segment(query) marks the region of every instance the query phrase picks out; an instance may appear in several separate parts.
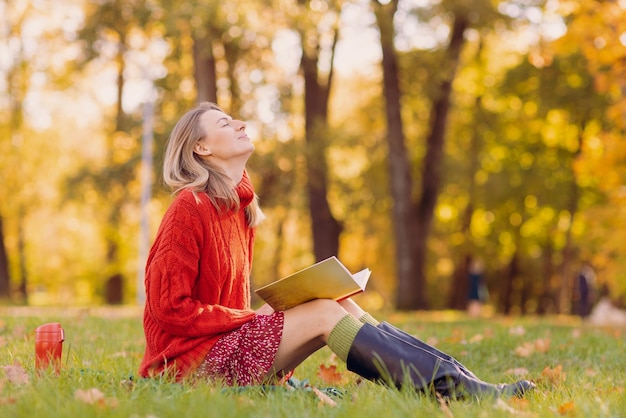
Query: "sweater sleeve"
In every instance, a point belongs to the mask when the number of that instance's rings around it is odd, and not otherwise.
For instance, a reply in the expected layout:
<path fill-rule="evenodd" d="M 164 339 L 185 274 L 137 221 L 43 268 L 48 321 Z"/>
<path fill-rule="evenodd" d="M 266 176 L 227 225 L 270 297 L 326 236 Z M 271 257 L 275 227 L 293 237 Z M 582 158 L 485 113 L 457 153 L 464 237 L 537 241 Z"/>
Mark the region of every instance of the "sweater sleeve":
<path fill-rule="evenodd" d="M 220 334 L 237 328 L 255 317 L 255 311 L 248 309 L 235 309 L 219 304 L 208 304 L 194 298 L 192 290 L 197 279 L 203 240 L 202 227 L 202 220 L 196 208 L 189 204 L 179 202 L 164 218 L 163 224 L 155 242 L 146 270 L 146 302 L 148 310 L 156 323 L 168 334 L 187 337 L 194 337 Z M 216 288 L 215 293 L 219 295 L 220 289 Z M 216 287 L 220 284 L 215 282 Z"/>

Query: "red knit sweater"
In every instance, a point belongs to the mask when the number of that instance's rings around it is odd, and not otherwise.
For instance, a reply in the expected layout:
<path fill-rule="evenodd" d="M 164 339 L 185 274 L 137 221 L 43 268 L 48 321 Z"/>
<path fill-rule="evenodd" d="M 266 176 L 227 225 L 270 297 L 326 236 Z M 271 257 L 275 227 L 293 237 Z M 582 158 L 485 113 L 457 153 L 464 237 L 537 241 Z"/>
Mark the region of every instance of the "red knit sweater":
<path fill-rule="evenodd" d="M 241 210 L 218 212 L 205 193 L 199 193 L 200 203 L 196 202 L 191 190 L 184 190 L 178 194 L 164 216 L 147 260 L 145 281 L 146 299 L 143 322 L 146 341 L 145 354 L 139 370 L 140 375 L 145 377 L 159 375 L 166 370 L 179 380 L 193 372 L 203 360 L 216 341 L 226 332 L 236 329 L 254 317 L 255 313 L 250 306 L 250 289 L 249 278 L 251 269 L 255 229 L 248 226 L 243 208 L 250 204 L 254 196 L 253 186 L 245 173 L 237 189 L 241 204 Z"/>

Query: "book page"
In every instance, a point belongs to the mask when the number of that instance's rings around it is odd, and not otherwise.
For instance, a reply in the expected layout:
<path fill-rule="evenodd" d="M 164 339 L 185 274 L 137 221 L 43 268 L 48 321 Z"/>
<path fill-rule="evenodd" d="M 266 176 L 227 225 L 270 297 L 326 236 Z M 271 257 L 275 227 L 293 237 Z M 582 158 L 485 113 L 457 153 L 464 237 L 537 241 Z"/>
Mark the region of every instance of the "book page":
<path fill-rule="evenodd" d="M 363 292 L 365 289 L 368 281 L 371 274 L 370 268 L 366 268 L 352 275 L 354 280 L 361 289 Z"/>

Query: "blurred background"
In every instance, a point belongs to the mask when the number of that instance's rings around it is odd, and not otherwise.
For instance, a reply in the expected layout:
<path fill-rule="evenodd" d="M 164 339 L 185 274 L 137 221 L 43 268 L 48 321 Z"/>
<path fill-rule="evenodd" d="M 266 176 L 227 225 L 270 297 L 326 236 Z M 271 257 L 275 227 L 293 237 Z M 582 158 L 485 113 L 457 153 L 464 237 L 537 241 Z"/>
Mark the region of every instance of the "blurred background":
<path fill-rule="evenodd" d="M 144 259 L 172 196 L 161 180 L 162 155 L 170 130 L 180 116 L 199 101 L 214 101 L 234 117 L 245 120 L 257 149 L 248 166 L 268 220 L 257 229 L 252 289 L 334 254 L 354 271 L 368 266 L 373 272 L 365 302 L 378 310 L 479 309 L 483 304 L 502 314 L 587 314 L 602 297 L 620 307 L 626 300 L 626 2 L 581 0 L 238 0 L 0 0 L 0 294 L 1 304 L 43 306 L 142 304 Z"/>

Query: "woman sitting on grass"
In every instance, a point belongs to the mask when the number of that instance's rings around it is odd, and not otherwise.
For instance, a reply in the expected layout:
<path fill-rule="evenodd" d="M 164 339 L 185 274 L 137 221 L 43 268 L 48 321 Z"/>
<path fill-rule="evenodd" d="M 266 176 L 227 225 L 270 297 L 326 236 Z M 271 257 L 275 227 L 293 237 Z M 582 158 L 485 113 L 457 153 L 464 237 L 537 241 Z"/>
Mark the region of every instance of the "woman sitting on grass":
<path fill-rule="evenodd" d="M 534 387 L 534 383 L 524 380 L 509 384 L 490 384 L 479 379 L 453 358 L 387 323 L 377 321 L 350 299 L 339 302 L 326 299 L 315 300 L 284 311 L 275 312 L 266 304 L 256 311 L 251 309 L 250 278 L 255 228 L 264 217 L 244 166 L 255 148 L 245 132 L 246 123 L 233 119 L 214 104 L 204 102 L 185 114 L 176 125 L 168 142 L 164 162 L 164 180 L 175 191 L 176 197 L 164 216 L 146 265 L 146 302 L 143 322 L 147 348 L 139 372 L 144 377 L 170 375 L 178 379 L 203 379 L 219 381 L 229 385 L 253 385 L 267 382 L 292 370 L 313 353 L 326 345 L 346 364 L 348 369 L 369 380 L 389 383 L 397 387 L 408 384 L 419 390 L 453 398 L 468 396 L 520 396 Z"/>

